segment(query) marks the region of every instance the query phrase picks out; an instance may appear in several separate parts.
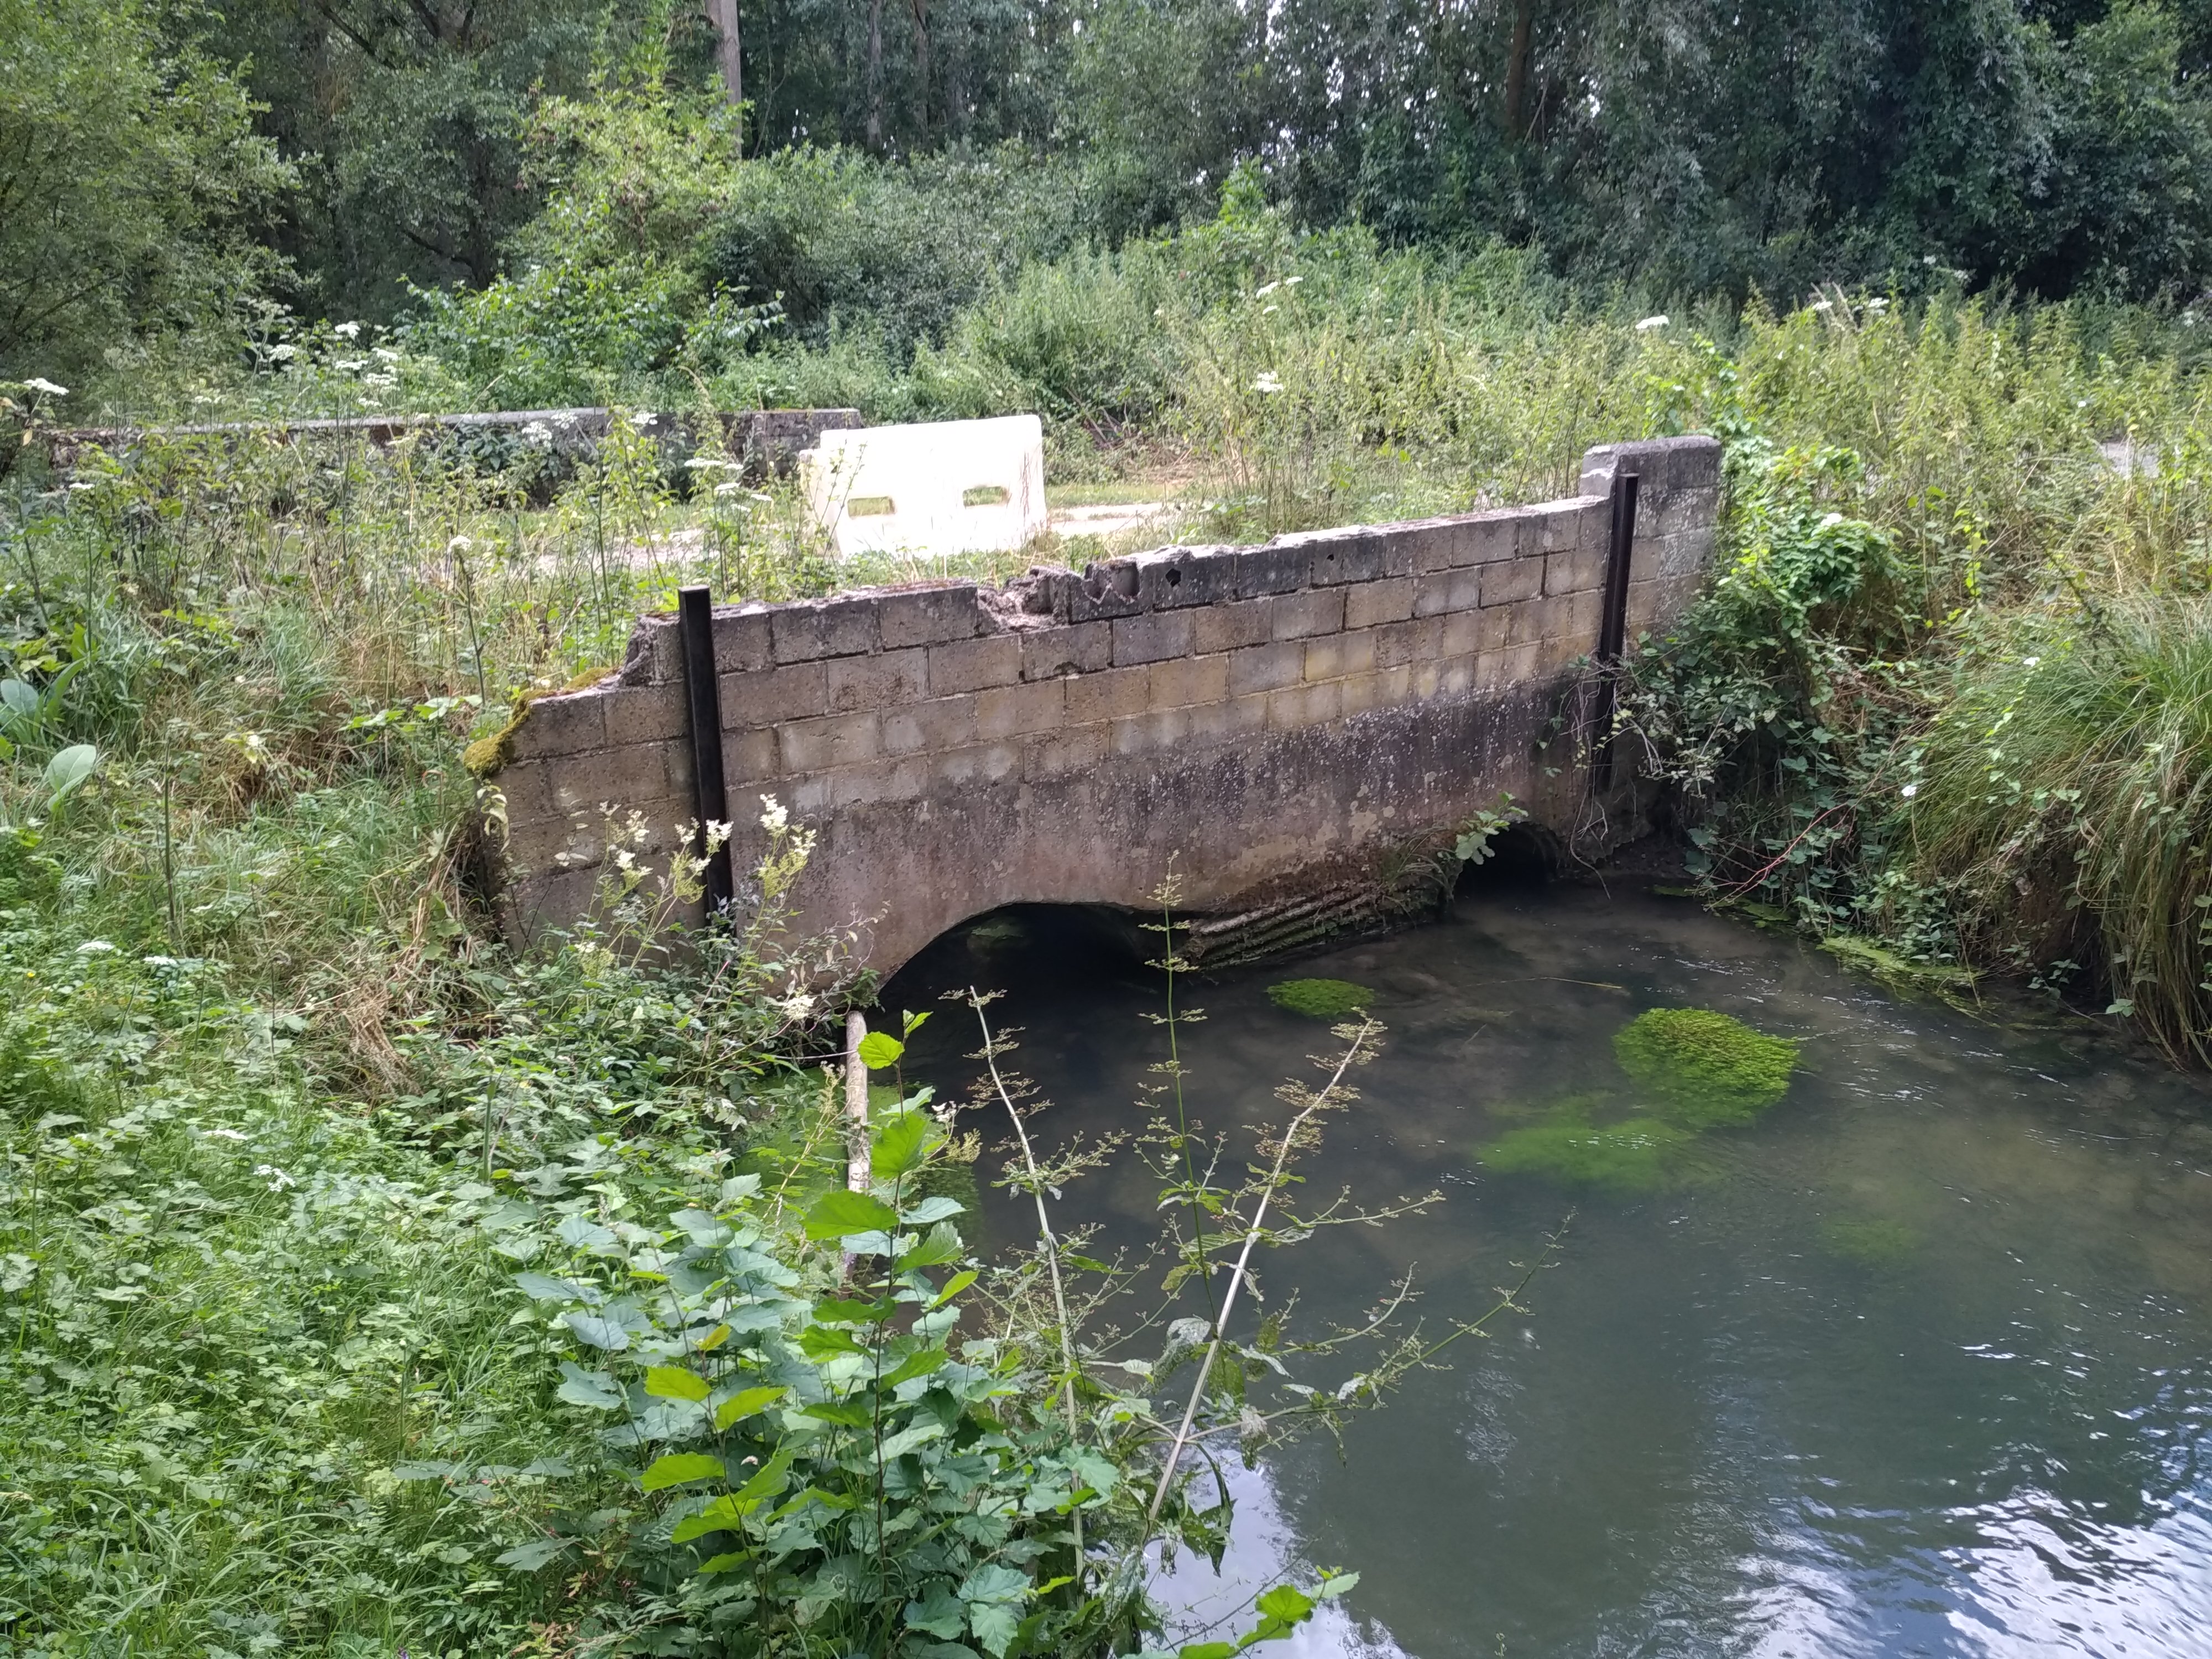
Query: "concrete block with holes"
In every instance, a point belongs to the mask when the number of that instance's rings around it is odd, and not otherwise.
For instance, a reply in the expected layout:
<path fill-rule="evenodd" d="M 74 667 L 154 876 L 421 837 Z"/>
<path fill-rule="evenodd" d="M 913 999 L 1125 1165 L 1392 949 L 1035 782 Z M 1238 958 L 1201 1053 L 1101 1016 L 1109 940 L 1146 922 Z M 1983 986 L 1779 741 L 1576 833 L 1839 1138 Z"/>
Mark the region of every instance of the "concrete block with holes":
<path fill-rule="evenodd" d="M 1047 525 L 1042 425 L 1036 415 L 829 430 L 799 459 L 809 505 L 816 522 L 828 531 L 841 557 L 867 552 L 933 556 L 1020 550 L 1043 532 Z"/>

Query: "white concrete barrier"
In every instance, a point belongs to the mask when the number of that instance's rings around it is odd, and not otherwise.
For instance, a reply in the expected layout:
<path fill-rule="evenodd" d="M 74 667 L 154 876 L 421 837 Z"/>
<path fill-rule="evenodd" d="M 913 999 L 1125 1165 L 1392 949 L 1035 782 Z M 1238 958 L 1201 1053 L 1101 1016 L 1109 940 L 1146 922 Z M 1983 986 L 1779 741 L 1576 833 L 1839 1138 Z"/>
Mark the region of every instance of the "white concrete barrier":
<path fill-rule="evenodd" d="M 841 557 L 861 552 L 906 552 L 937 555 L 1021 549 L 1047 527 L 1041 420 L 1033 414 L 996 418 L 827 430 L 800 459 L 810 507 L 817 523 L 828 528 Z"/>

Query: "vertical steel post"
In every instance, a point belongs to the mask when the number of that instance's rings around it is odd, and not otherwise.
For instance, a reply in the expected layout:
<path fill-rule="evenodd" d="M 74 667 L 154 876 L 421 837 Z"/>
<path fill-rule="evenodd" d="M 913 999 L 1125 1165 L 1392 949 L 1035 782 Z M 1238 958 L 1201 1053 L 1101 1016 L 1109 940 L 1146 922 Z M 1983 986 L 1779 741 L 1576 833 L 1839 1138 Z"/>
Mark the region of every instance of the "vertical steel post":
<path fill-rule="evenodd" d="M 729 823 L 722 746 L 722 725 L 714 648 L 711 591 L 702 585 L 678 589 L 678 632 L 683 652 L 692 757 L 695 811 L 703 847 L 708 823 Z M 733 896 L 730 854 L 726 842 L 708 854 L 703 877 L 708 919 L 726 915 Z"/>
<path fill-rule="evenodd" d="M 1626 617 L 1639 487 L 1638 474 L 1625 468 L 1615 471 L 1611 494 L 1612 514 L 1603 606 L 1595 659 L 1601 676 L 1596 736 L 1598 746 L 1593 763 L 1595 786 L 1601 789 L 1612 787 L 1614 774 L 1613 732 L 1617 710 L 1617 680 L 1626 642 Z"/>

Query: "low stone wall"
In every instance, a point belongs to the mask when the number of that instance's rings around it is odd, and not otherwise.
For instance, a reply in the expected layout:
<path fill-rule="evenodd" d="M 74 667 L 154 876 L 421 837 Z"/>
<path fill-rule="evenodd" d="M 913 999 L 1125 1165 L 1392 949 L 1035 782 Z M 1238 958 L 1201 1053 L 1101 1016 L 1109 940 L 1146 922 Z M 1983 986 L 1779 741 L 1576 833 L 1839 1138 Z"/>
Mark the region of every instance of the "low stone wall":
<path fill-rule="evenodd" d="M 863 958 L 888 973 L 947 927 L 1008 902 L 1079 902 L 1140 908 L 1174 861 L 1188 910 L 1229 913 L 1340 881 L 1458 823 L 1509 790 L 1540 824 L 1583 842 L 1605 806 L 1560 723 L 1601 628 L 1614 471 L 1635 471 L 1642 492 L 1628 586 L 1628 635 L 1665 623 L 1693 593 L 1716 545 L 1719 449 L 1708 437 L 1606 446 L 1586 456 L 1578 497 L 1516 509 L 1286 536 L 1259 547 L 1174 547 L 1073 571 L 1039 569 L 1000 590 L 964 583 L 860 592 L 819 601 L 717 609 L 713 632 L 739 885 L 760 853 L 762 797 L 773 797 L 821 833 L 817 854 L 795 896 L 803 928 L 863 927 Z M 495 781 L 506 798 L 508 915 L 525 935 L 585 912 L 599 879 L 609 811 L 642 815 L 648 858 L 663 857 L 694 811 L 681 645 L 672 617 L 641 618 L 621 672 L 591 690 L 537 700 L 510 734 Z"/>

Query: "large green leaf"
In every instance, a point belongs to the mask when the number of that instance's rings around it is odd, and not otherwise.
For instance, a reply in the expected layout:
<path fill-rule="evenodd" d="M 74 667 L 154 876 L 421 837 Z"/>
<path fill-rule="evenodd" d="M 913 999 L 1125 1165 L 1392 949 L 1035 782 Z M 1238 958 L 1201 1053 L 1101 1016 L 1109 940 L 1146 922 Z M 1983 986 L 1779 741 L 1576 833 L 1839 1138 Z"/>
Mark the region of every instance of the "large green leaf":
<path fill-rule="evenodd" d="M 811 1207 L 805 1218 L 805 1230 L 811 1239 L 832 1240 L 869 1231 L 888 1231 L 896 1224 L 897 1216 L 890 1206 L 868 1195 L 838 1188 L 824 1193 Z"/>
<path fill-rule="evenodd" d="M 92 777 L 99 763 L 99 750 L 92 744 L 73 744 L 57 752 L 47 763 L 43 779 L 49 793 L 49 804 L 56 805 Z"/>
<path fill-rule="evenodd" d="M 630 1345 L 630 1334 L 620 1325 L 598 1316 L 573 1310 L 562 1316 L 563 1322 L 580 1340 L 593 1346 L 613 1352 L 625 1351 Z"/>
<path fill-rule="evenodd" d="M 885 1033 L 871 1031 L 858 1045 L 858 1055 L 863 1065 L 871 1070 L 890 1069 L 898 1062 L 904 1052 L 904 1043 Z"/>
<path fill-rule="evenodd" d="M 887 1389 L 934 1370 L 948 1362 L 949 1355 L 943 1347 L 929 1347 L 913 1353 L 882 1378 L 878 1386 Z"/>
<path fill-rule="evenodd" d="M 913 1109 L 893 1117 L 875 1133 L 871 1150 L 871 1175 L 875 1182 L 887 1183 L 913 1173 L 922 1164 L 933 1124 L 927 1113 Z"/>
<path fill-rule="evenodd" d="M 958 1259 L 963 1245 L 959 1234 L 946 1224 L 939 1223 L 919 1243 L 901 1255 L 894 1264 L 896 1271 L 903 1273 L 917 1267 L 942 1265 Z"/>
<path fill-rule="evenodd" d="M 787 1390 L 780 1385 L 746 1389 L 720 1402 L 714 1409 L 714 1422 L 717 1431 L 724 1430 L 747 1417 L 756 1414 L 784 1396 Z"/>
<path fill-rule="evenodd" d="M 699 1480 L 720 1477 L 726 1472 L 723 1460 L 707 1455 L 696 1453 L 671 1453 L 658 1458 L 645 1472 L 641 1480 L 643 1491 L 649 1492 Z"/>
<path fill-rule="evenodd" d="M 647 1394 L 658 1398 L 690 1401 L 704 1401 L 711 1391 L 711 1384 L 684 1367 L 653 1366 L 647 1370 L 644 1385 Z"/>

